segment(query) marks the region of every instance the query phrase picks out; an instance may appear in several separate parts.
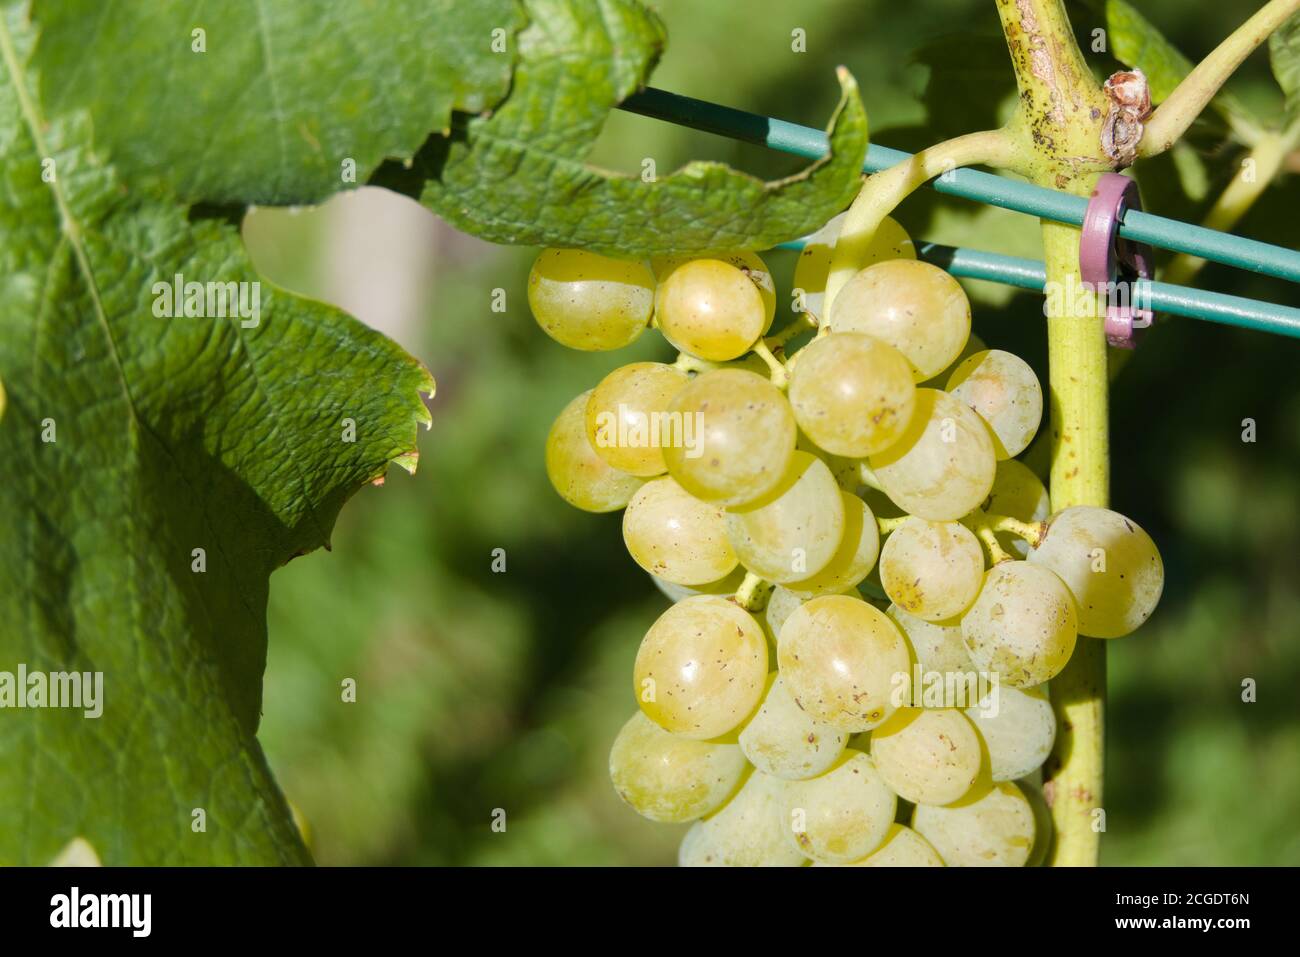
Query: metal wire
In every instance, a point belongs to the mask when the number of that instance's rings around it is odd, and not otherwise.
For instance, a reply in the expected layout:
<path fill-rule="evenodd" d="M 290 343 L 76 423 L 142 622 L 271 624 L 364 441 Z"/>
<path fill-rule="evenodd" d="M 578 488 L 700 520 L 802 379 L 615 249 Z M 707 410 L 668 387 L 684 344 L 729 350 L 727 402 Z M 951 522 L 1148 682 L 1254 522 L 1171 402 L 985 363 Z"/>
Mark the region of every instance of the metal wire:
<path fill-rule="evenodd" d="M 812 159 L 824 157 L 830 148 L 827 136 L 823 131 L 648 87 L 628 98 L 620 108 L 631 112 Z M 1135 210 L 1126 213 L 1119 232 L 1126 238 L 1293 282 L 1300 282 L 1300 252 Z M 1073 225 L 1082 225 L 1087 202 L 1084 198 L 971 169 L 959 168 L 930 183 L 936 191 Z M 911 158 L 913 154 L 871 144 L 863 168 L 865 172 L 876 172 Z"/>
<path fill-rule="evenodd" d="M 627 99 L 620 107 L 627 111 L 812 159 L 825 156 L 829 148 L 827 135 L 821 131 L 649 87 Z M 1134 240 L 1294 282 L 1300 282 L 1300 252 L 1134 210 L 1126 212 L 1119 234 Z M 1300 338 L 1300 309 L 1164 283 L 1142 281 L 1137 292 L 1158 312 Z M 1088 203 L 1083 198 L 963 167 L 929 183 L 936 191 L 1073 225 L 1081 225 Z M 1047 280 L 1043 262 L 924 242 L 917 247 L 919 255 L 957 276 L 991 281 L 1042 292 Z M 910 158 L 913 154 L 872 144 L 862 168 L 874 173 Z M 801 248 L 802 241 L 783 244 L 786 248 Z"/>

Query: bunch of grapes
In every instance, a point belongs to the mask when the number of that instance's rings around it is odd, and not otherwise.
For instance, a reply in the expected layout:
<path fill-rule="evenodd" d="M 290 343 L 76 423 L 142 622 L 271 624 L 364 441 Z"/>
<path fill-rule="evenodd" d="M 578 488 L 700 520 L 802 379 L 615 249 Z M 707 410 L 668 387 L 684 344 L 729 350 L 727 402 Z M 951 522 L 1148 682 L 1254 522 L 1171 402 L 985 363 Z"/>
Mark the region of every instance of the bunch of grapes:
<path fill-rule="evenodd" d="M 680 847 L 682 865 L 1026 865 L 1042 860 L 1049 824 L 1038 786 L 1057 731 L 1047 684 L 1067 664 L 1079 635 L 1108 639 L 1131 633 L 1151 614 L 1164 584 L 1161 558 L 1148 534 L 1107 508 L 1075 507 L 1052 514 L 1045 484 L 1019 460 L 1040 426 L 1044 397 L 1033 370 L 1015 354 L 986 348 L 971 334 L 969 301 L 945 271 L 916 259 L 910 239 L 888 219 L 854 264 L 861 267 L 828 306 L 825 292 L 835 221 L 806 246 L 795 273 L 797 321 L 772 336 L 776 289 L 764 261 L 752 253 L 641 262 L 614 260 L 581 250 L 547 249 L 536 260 L 527 287 L 534 316 L 550 337 L 579 350 L 625 347 L 653 325 L 680 354 L 675 363 L 637 362 L 618 369 L 570 402 L 551 428 L 545 457 L 549 478 L 568 503 L 595 513 L 622 509 L 626 550 L 674 602 L 644 635 L 633 669 L 638 710 L 617 735 L 609 758 L 613 786 L 633 809 L 656 822 L 693 822 Z M 799 331 L 813 330 L 808 344 L 786 354 Z"/>

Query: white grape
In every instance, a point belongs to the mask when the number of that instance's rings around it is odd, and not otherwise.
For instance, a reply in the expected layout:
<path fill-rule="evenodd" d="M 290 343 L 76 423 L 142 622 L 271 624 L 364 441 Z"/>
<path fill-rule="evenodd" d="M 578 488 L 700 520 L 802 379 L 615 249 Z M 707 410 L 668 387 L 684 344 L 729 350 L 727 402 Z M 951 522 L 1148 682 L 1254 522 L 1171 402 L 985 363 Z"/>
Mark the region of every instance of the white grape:
<path fill-rule="evenodd" d="M 1012 781 L 1030 774 L 1040 767 L 1050 754 L 1056 735 L 1056 720 L 1045 685 L 1021 689 L 999 686 L 989 691 L 974 707 L 966 709 L 965 713 L 979 732 L 986 745 L 990 761 L 991 776 L 993 781 Z"/>
<path fill-rule="evenodd" d="M 851 733 L 866 731 L 884 722 L 894 710 L 894 690 L 909 679 L 910 651 L 898 627 L 884 613 L 856 597 L 833 594 L 812 599 L 791 614 L 782 627 L 778 654 L 782 678 L 798 705 L 818 721 Z"/>
<path fill-rule="evenodd" d="M 779 644 L 781 631 L 786 621 L 793 612 L 803 604 L 805 599 L 781 585 L 777 585 L 769 595 L 764 614 L 769 630 L 775 640 Z"/>
<path fill-rule="evenodd" d="M 780 803 L 786 782 L 755 769 L 749 776 L 738 792 L 718 811 L 693 825 L 685 836 L 679 849 L 678 864 L 684 867 L 712 866 L 735 867 L 782 866 L 802 866 L 805 862 L 803 855 L 788 842 Z"/>
<path fill-rule="evenodd" d="M 944 863 L 935 849 L 918 833 L 907 826 L 895 823 L 891 827 L 885 839 L 879 848 L 865 858 L 842 866 L 865 867 L 943 867 Z M 834 866 L 814 862 L 813 866 Z"/>
<path fill-rule="evenodd" d="M 1043 522 L 1050 515 L 1050 503 L 1048 493 L 1044 484 L 1033 471 L 1018 460 L 1010 459 L 998 462 L 992 489 L 984 507 L 991 514 L 1009 516 L 1028 523 Z M 1025 540 L 1008 532 L 999 532 L 996 537 L 1005 550 L 1025 559 L 1030 548 Z"/>
<path fill-rule="evenodd" d="M 669 476 L 662 476 L 646 483 L 632 498 L 623 514 L 623 536 L 629 554 L 643 569 L 660 578 L 681 585 L 703 585 L 723 579 L 736 568 L 739 560 L 728 539 L 722 508 L 694 498 Z"/>
<path fill-rule="evenodd" d="M 800 351 L 791 375 L 788 397 L 800 428 L 823 449 L 835 455 L 858 458 L 886 450 L 904 435 L 915 408 L 916 389 L 907 360 L 891 345 L 862 333 L 844 333 L 819 338 Z"/>
<path fill-rule="evenodd" d="M 703 500 L 729 506 L 739 506 L 754 502 L 773 491 L 787 474 L 795 449 L 797 430 L 793 414 L 783 394 L 762 376 L 744 370 L 720 369 L 704 373 L 693 380 L 677 396 L 669 410 L 682 416 L 684 432 L 694 440 L 664 449 L 664 457 L 670 473 L 689 493 Z"/>
<path fill-rule="evenodd" d="M 656 312 L 658 328 L 672 345 L 681 351 L 705 360 L 724 361 L 734 359 L 749 351 L 767 328 L 768 316 L 763 298 L 758 288 L 745 272 L 730 264 L 716 259 L 696 259 L 671 269 L 661 283 L 656 298 Z"/>
<path fill-rule="evenodd" d="M 1015 782 L 1030 804 L 1035 819 L 1035 838 L 1033 848 L 1025 866 L 1030 867 L 1043 866 L 1052 843 L 1053 825 L 1051 810 L 1048 806 L 1042 792 L 1041 771 Z"/>
<path fill-rule="evenodd" d="M 934 376 L 952 363 L 962 350 L 970 334 L 970 304 L 959 283 L 942 269 L 925 262 L 901 259 L 881 262 L 859 271 L 848 281 L 832 303 L 829 322 L 832 332 L 859 332 L 868 334 L 889 343 L 904 355 L 912 366 L 914 381 L 921 382 Z"/>
<path fill-rule="evenodd" d="M 1040 384 L 1031 367 L 1014 354 L 1000 350 L 988 350 L 972 355 L 959 365 L 948 380 L 945 390 L 970 406 L 986 421 L 992 434 L 996 455 L 999 460 L 1011 459 L 1026 448 L 1037 432 L 1042 418 L 1043 398 Z"/>
<path fill-rule="evenodd" d="M 918 663 L 924 671 L 943 673 L 962 673 L 975 670 L 965 647 L 959 622 L 931 622 L 909 614 L 895 604 L 891 604 L 886 613 L 900 626 L 914 651 Z"/>
<path fill-rule="evenodd" d="M 655 284 L 653 276 L 646 263 L 614 259 L 580 249 L 544 249 L 534 262 L 528 280 L 527 295 L 534 317 L 547 334 L 565 346 L 586 351 L 603 351 L 623 347 L 637 339 L 648 326 L 654 306 Z"/>
<path fill-rule="evenodd" d="M 613 468 L 592 448 L 585 429 L 585 410 L 591 392 L 585 392 L 573 399 L 558 416 L 548 434 L 545 453 L 545 467 L 550 482 L 564 500 L 577 508 L 596 513 L 615 511 L 625 507 L 644 480 Z"/>
<path fill-rule="evenodd" d="M 609 758 L 609 771 L 615 789 L 621 798 L 643 816 L 659 822 L 679 822 L 697 819 L 718 809 L 737 789 L 747 768 L 745 757 L 736 744 L 693 740 L 665 731 L 639 711 L 623 727 L 614 741 Z"/>
<path fill-rule="evenodd" d="M 1022 561 L 1005 561 L 988 571 L 980 595 L 961 621 L 963 638 L 972 660 L 982 671 L 998 675 L 1001 683 L 1020 688 L 1041 684 L 1058 674 L 1068 661 L 1076 645 L 1077 629 L 1075 603 L 1063 582 L 1050 570 Z"/>
<path fill-rule="evenodd" d="M 965 346 L 953 362 L 941 372 L 919 384 L 919 387 L 925 387 L 943 390 L 952 374 L 960 364 L 972 355 L 987 349 L 986 343 L 976 334 L 972 331 Z"/>
<path fill-rule="evenodd" d="M 743 582 L 745 575 L 744 569 L 737 567 L 732 573 L 716 581 L 694 586 L 686 586 L 673 583 L 652 574 L 651 578 L 662 594 L 674 603 L 695 595 L 706 594 L 727 597 L 733 596 Z"/>
<path fill-rule="evenodd" d="M 973 724 L 959 710 L 904 708 L 897 711 L 883 724 L 871 731 L 871 754 L 887 785 L 899 796 L 913 803 L 943 805 L 958 801 L 972 789 L 978 779 L 983 762 L 981 741 Z"/>
<path fill-rule="evenodd" d="M 666 414 L 672 399 L 690 382 L 686 373 L 664 363 L 638 362 L 619 368 L 604 378 L 591 393 L 585 413 L 585 424 L 591 447 L 612 466 L 628 473 L 645 477 L 663 474 L 667 468 L 663 455 L 663 446 L 684 441 L 683 433 Z"/>
<path fill-rule="evenodd" d="M 821 460 L 806 452 L 796 450 L 782 484 L 762 500 L 746 507 L 728 510 L 725 519 L 726 531 L 741 563 L 752 572 L 769 581 L 781 583 L 802 579 L 821 570 L 833 557 L 843 536 L 845 525 L 845 511 L 839 488 L 829 469 Z"/>
<path fill-rule="evenodd" d="M 959 616 L 973 603 L 983 583 L 984 571 L 984 553 L 978 538 L 967 527 L 955 522 L 930 522 L 910 516 L 887 537 L 880 558 L 880 579 L 885 592 L 894 603 L 912 615 L 931 621 L 941 621 Z"/>
<path fill-rule="evenodd" d="M 783 779 L 802 779 L 817 776 L 829 769 L 844 750 L 849 737 L 847 733 L 815 721 L 801 709 L 789 694 L 779 676 L 775 672 L 768 677 L 768 690 L 759 709 L 739 735 L 739 745 L 746 758 L 759 770 Z"/>
<path fill-rule="evenodd" d="M 713 257 L 738 269 L 747 276 L 757 289 L 764 304 L 765 315 L 764 334 L 771 327 L 774 318 L 776 306 L 776 285 L 770 270 L 760 256 L 751 251 L 730 251 Z M 666 277 L 679 266 L 700 258 L 688 255 L 671 255 L 651 258 L 651 268 L 657 281 L 662 284 Z"/>
<path fill-rule="evenodd" d="M 869 755 L 850 749 L 845 752 L 828 772 L 812 779 L 786 782 L 780 794 L 781 811 L 789 843 L 810 858 L 826 863 L 849 863 L 870 854 L 881 845 L 894 821 L 897 803 L 896 796 L 886 785 Z"/>
<path fill-rule="evenodd" d="M 857 496 L 843 490 L 841 494 L 844 510 L 844 530 L 837 548 L 829 562 L 817 573 L 807 578 L 788 583 L 785 587 L 796 597 L 807 599 L 826 594 L 838 594 L 855 587 L 866 578 L 875 564 L 880 550 L 878 525 L 868 505 Z"/>
<path fill-rule="evenodd" d="M 820 323 L 824 318 L 824 299 L 832 256 L 846 214 L 839 214 L 805 241 L 795 268 L 792 287 L 800 294 L 795 307 Z M 885 217 L 867 244 L 848 265 L 856 271 L 878 262 L 893 259 L 916 259 L 914 243 L 904 229 L 892 217 Z"/>
<path fill-rule="evenodd" d="M 1036 833 L 1034 813 L 1028 800 L 1015 783 L 1001 781 L 979 797 L 950 806 L 916 805 L 911 826 L 933 846 L 947 866 L 1024 866 L 1029 859 Z"/>
<path fill-rule="evenodd" d="M 647 632 L 639 648 L 634 667 L 634 692 L 644 713 L 666 730 L 693 739 L 709 739 L 723 735 L 741 725 L 759 704 L 766 682 L 768 657 L 766 638 L 760 626 L 744 609 L 722 597 L 702 595 L 685 599 L 666 610 Z"/>
<path fill-rule="evenodd" d="M 1165 575 L 1159 551 L 1148 534 L 1129 518 L 1108 509 L 1082 506 L 1065 509 L 1050 518 L 1043 541 L 1029 553 L 1029 562 L 1052 571 L 1064 581 L 1078 604 L 1079 633 L 1095 638 L 1115 638 L 1131 633 L 1147 620 L 1160 599 Z"/>
<path fill-rule="evenodd" d="M 911 615 L 892 603 L 886 612 L 900 627 L 915 655 L 916 667 L 909 689 L 911 699 L 904 701 L 914 707 L 931 708 L 965 707 L 979 700 L 981 678 L 965 647 L 959 622 L 929 622 Z"/>
<path fill-rule="evenodd" d="M 913 515 L 934 521 L 952 521 L 967 515 L 986 499 L 992 487 L 996 466 L 993 444 L 987 426 L 970 407 L 945 393 L 928 389 L 916 389 L 916 409 L 903 437 L 886 451 L 869 457 L 870 467 L 882 489 L 896 505 Z"/>

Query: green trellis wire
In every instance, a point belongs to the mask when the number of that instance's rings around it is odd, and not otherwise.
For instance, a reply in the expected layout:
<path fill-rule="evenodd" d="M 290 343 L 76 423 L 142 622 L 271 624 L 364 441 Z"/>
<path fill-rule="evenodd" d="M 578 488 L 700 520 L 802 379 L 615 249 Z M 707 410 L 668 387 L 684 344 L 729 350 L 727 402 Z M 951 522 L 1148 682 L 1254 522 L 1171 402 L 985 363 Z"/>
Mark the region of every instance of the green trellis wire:
<path fill-rule="evenodd" d="M 824 157 L 829 149 L 828 137 L 823 131 L 648 87 L 628 98 L 620 108 L 639 114 L 812 159 Z M 1126 238 L 1293 282 L 1300 282 L 1300 252 L 1131 209 L 1125 213 L 1119 233 Z M 1156 311 L 1300 338 L 1300 309 L 1151 281 L 1137 290 Z M 1087 206 L 1086 199 L 972 169 L 958 168 L 929 183 L 937 191 L 1073 225 L 1081 225 Z M 1045 286 L 1045 269 L 1041 262 L 967 249 L 958 249 L 918 243 L 918 254 L 959 276 L 988 280 L 1039 291 Z M 912 154 L 872 144 L 862 169 L 871 174 L 911 158 Z"/>

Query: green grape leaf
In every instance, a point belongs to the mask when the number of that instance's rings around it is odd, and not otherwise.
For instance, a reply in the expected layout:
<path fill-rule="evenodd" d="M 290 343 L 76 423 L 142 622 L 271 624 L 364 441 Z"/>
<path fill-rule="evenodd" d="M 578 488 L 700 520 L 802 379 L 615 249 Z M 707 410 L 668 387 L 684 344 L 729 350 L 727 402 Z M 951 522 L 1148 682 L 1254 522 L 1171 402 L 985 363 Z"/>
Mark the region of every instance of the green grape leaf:
<path fill-rule="evenodd" d="M 313 202 L 367 177 L 385 157 L 409 158 L 432 131 L 448 129 L 453 110 L 476 113 L 491 107 L 507 93 L 523 16 L 516 0 L 391 0 L 321 4 L 312 0 L 224 0 L 220 3 L 106 3 L 101 0 L 35 0 L 33 17 L 41 26 L 35 64 L 44 79 L 43 100 L 54 113 L 82 109 L 97 118 L 112 118 L 95 129 L 96 142 L 108 148 L 121 175 L 135 186 L 150 177 L 167 183 L 176 195 L 190 202 L 287 204 Z"/>
<path fill-rule="evenodd" d="M 1300 13 L 1297 13 L 1284 22 L 1269 38 L 1269 55 L 1273 73 L 1286 97 L 1286 108 L 1289 117 L 1293 120 L 1300 116 Z"/>
<path fill-rule="evenodd" d="M 24 3 L 0 3 L 0 159 L 6 185 L 0 196 L 0 374 L 8 395 L 0 432 L 0 642 L 0 864 L 45 864 L 82 837 L 106 865 L 304 863 L 310 860 L 256 739 L 267 645 L 266 608 L 270 572 L 295 556 L 326 545 L 339 508 L 353 492 L 384 475 L 391 461 L 414 468 L 416 425 L 430 420 L 418 392 L 433 389 L 427 371 L 397 346 L 336 309 L 258 283 L 236 229 L 222 219 L 188 219 L 181 207 L 126 184 L 95 141 L 85 111 L 46 106 Z"/>
<path fill-rule="evenodd" d="M 716 162 L 695 162 L 653 181 L 594 168 L 584 161 L 610 110 L 644 85 L 666 39 L 660 19 L 635 0 L 524 0 L 530 24 L 519 36 L 519 58 L 510 95 L 490 116 L 458 118 L 452 137 L 433 136 L 410 170 L 391 163 L 380 171 L 375 181 L 414 195 L 460 229 L 500 243 L 585 247 L 611 255 L 696 254 L 727 249 L 764 249 L 814 230 L 845 207 L 857 192 L 867 141 L 866 116 L 853 78 L 841 70 L 842 97 L 830 127 L 831 155 L 786 179 L 767 183 Z"/>

